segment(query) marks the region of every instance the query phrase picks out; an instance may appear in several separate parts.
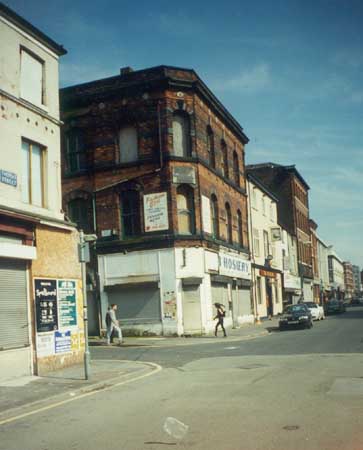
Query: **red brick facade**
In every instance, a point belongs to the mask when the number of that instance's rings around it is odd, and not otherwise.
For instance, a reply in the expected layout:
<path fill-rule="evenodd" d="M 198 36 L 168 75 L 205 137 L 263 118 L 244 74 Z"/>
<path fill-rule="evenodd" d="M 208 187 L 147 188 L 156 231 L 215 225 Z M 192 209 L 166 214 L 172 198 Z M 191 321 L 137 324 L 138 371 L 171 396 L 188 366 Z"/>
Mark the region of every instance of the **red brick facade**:
<path fill-rule="evenodd" d="M 99 251 L 118 251 L 125 249 L 189 245 L 214 246 L 224 245 L 248 253 L 247 201 L 246 195 L 244 147 L 248 140 L 240 126 L 213 95 L 193 71 L 162 66 L 155 68 L 130 73 L 61 90 L 61 105 L 64 128 L 62 167 L 64 210 L 70 215 L 69 202 L 79 198 L 88 202 L 88 231 L 96 232 L 99 238 Z M 175 169 L 180 167 L 194 170 L 194 181 L 187 183 L 193 193 L 193 215 L 194 231 L 188 235 L 180 235 L 178 230 L 177 189 L 180 184 L 173 177 Z M 143 196 L 148 193 L 167 192 L 169 229 L 161 232 L 145 233 L 143 207 Z M 140 233 L 128 239 L 123 238 L 120 197 L 125 190 L 138 191 L 138 214 Z M 202 195 L 210 198 L 213 193 L 218 198 L 219 224 L 220 235 L 218 240 L 203 231 L 201 204 Z M 120 162 L 119 130 L 126 125 L 135 128 L 137 132 L 138 157 L 136 161 L 124 163 Z M 173 117 L 175 113 L 182 115 L 188 121 L 190 154 L 184 157 L 174 155 Z M 71 172 L 67 148 L 67 137 L 68 133 L 78 133 L 82 142 L 82 169 Z M 208 149 L 208 129 L 213 131 L 216 167 L 211 167 Z M 226 202 L 230 206 L 232 221 L 232 243 L 227 243 Z M 240 243 L 237 210 L 242 215 L 242 246 Z M 112 236 L 101 238 L 104 230 L 112 230 Z M 223 158 L 223 147 L 227 151 Z"/>

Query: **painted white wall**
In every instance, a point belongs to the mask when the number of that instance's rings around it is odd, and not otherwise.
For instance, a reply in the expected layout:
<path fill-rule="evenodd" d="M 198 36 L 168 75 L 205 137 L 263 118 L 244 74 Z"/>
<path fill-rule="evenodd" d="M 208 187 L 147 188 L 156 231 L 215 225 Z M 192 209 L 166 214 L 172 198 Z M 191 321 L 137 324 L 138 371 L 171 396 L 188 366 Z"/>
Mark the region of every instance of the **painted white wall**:
<path fill-rule="evenodd" d="M 17 174 L 17 187 L 15 187 L 0 182 L 0 204 L 7 207 L 60 220 L 64 218 L 61 212 L 61 187 L 60 154 L 59 107 L 58 57 L 32 38 L 5 21 L 6 20 L 0 17 L 0 104 L 1 108 L 0 132 L 2 147 L 0 155 L 0 169 Z M 22 138 L 36 142 L 45 148 L 45 207 L 38 207 L 22 202 L 21 167 L 21 146 Z M 21 98 L 20 85 L 20 46 L 24 46 L 38 56 L 44 61 L 45 99 L 46 106 L 35 105 L 38 109 L 34 108 L 29 102 L 23 102 Z"/>
<path fill-rule="evenodd" d="M 266 231 L 268 233 L 270 245 L 270 253 L 274 256 L 271 265 L 272 267 L 279 270 L 283 270 L 282 257 L 282 242 L 280 241 L 273 242 L 271 238 L 271 228 L 279 228 L 277 221 L 277 206 L 275 201 L 250 181 L 248 181 L 248 187 L 252 197 L 247 199 L 250 204 L 249 212 L 250 210 L 249 218 L 250 240 L 253 240 L 253 229 L 258 230 L 260 247 L 259 257 L 256 254 L 256 249 L 254 249 L 254 259 L 256 264 L 264 265 L 265 261 L 263 232 Z"/>

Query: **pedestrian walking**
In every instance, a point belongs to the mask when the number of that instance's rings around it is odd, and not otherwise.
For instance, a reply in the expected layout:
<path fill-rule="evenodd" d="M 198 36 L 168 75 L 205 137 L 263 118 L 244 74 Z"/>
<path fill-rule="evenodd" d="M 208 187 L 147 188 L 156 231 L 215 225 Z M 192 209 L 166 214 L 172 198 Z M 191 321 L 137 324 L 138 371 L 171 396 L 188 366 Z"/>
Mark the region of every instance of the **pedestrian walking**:
<path fill-rule="evenodd" d="M 112 304 L 108 309 L 108 310 L 106 314 L 105 320 L 107 328 L 107 345 L 111 345 L 111 337 L 112 333 L 116 334 L 119 340 L 119 345 L 123 344 L 123 339 L 122 332 L 120 327 L 119 322 L 116 317 L 117 306 L 116 304 Z"/>
<path fill-rule="evenodd" d="M 214 318 L 214 320 L 218 319 L 218 321 L 215 328 L 215 336 L 217 336 L 218 328 L 220 325 L 221 327 L 225 337 L 227 336 L 226 331 L 224 327 L 224 323 L 225 311 L 224 306 L 219 303 L 215 303 L 214 305 L 216 308 L 216 315 Z"/>

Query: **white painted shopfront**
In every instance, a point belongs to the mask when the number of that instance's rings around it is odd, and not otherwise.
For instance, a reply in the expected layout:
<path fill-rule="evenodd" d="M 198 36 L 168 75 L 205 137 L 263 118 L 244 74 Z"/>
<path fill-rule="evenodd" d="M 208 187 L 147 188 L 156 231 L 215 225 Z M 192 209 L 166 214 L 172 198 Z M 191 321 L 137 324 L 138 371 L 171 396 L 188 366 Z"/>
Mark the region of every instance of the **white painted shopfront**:
<path fill-rule="evenodd" d="M 101 291 L 102 317 L 104 319 L 108 305 L 114 303 L 118 305 L 118 317 L 124 332 L 128 334 L 186 335 L 210 333 L 216 324 L 213 318 L 215 313 L 214 302 L 224 303 L 227 313 L 225 323 L 227 327 L 239 325 L 244 322 L 253 321 L 250 303 L 250 291 L 251 269 L 250 262 L 239 255 L 225 252 L 218 253 L 195 247 L 143 251 L 121 254 L 99 255 L 99 264 Z"/>

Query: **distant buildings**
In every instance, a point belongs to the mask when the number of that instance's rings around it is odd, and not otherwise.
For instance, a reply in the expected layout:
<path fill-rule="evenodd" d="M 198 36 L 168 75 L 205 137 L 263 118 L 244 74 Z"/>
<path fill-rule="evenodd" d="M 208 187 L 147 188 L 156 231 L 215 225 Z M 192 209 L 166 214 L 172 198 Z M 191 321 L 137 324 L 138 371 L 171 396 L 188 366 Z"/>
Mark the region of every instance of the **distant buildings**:
<path fill-rule="evenodd" d="M 353 279 L 353 283 L 354 287 L 353 288 L 354 292 L 354 296 L 360 296 L 360 295 L 362 291 L 362 285 L 360 277 L 360 270 L 359 266 L 355 265 L 352 265 Z"/>
<path fill-rule="evenodd" d="M 309 218 L 309 208 L 308 193 L 310 188 L 298 171 L 295 166 L 284 166 L 273 163 L 247 165 L 248 171 L 267 186 L 270 191 L 277 197 L 278 221 L 279 225 L 287 231 L 291 236 L 296 237 L 299 274 L 301 281 L 301 298 L 305 301 L 313 301 L 314 297 L 313 292 L 313 282 L 312 251 Z"/>
<path fill-rule="evenodd" d="M 349 262 L 345 261 L 344 263 L 343 261 L 344 273 L 345 294 L 345 299 L 351 299 L 353 295 L 355 290 L 354 287 L 354 282 L 352 264 Z"/>
<path fill-rule="evenodd" d="M 328 260 L 329 278 L 330 283 L 331 287 L 331 297 L 343 300 L 344 299 L 345 287 L 344 270 L 343 261 L 339 257 L 333 248 L 333 246 L 329 246 Z"/>

